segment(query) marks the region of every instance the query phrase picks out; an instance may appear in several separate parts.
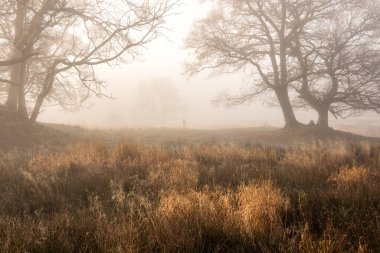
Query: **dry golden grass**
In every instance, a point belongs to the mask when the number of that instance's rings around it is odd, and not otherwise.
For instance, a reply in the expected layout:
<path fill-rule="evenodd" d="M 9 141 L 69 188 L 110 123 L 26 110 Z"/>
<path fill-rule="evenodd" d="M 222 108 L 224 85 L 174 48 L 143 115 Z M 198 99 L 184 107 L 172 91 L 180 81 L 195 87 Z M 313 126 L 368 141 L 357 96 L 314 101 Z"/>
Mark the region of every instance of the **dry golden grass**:
<path fill-rule="evenodd" d="M 289 208 L 289 200 L 285 197 L 283 195 L 280 190 L 275 187 L 272 182 L 268 181 L 259 184 L 240 187 L 237 193 L 238 195 L 238 203 L 237 218 L 240 222 L 243 230 L 253 239 L 257 237 L 267 236 L 270 241 L 280 238 L 283 233 L 283 225 L 281 219 L 282 214 Z"/>
<path fill-rule="evenodd" d="M 233 144 L 175 145 L 153 146 L 124 143 L 111 147 L 101 143 L 79 145 L 57 152 L 34 154 L 19 153 L 15 151 L 3 154 L 0 161 L 0 252 L 332 252 L 380 252 L 380 147 L 367 143 L 355 145 L 340 142 L 331 144 L 314 143 L 308 146 L 283 148 Z"/>

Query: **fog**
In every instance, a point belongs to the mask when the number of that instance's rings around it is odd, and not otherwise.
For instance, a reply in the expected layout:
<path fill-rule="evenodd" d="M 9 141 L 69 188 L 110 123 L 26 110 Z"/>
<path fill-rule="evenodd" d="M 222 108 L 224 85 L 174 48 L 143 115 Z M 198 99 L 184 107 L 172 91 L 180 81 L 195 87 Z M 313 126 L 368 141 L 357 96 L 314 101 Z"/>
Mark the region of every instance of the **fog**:
<path fill-rule="evenodd" d="M 248 77 L 243 74 L 231 74 L 215 75 L 206 72 L 190 77 L 184 73 L 184 63 L 192 56 L 183 47 L 184 41 L 190 30 L 192 22 L 206 14 L 207 10 L 196 3 L 187 3 L 178 8 L 177 14 L 168 19 L 168 30 L 164 32 L 167 37 L 161 37 L 146 46 L 138 58 L 124 64 L 96 67 L 97 75 L 103 80 L 107 81 L 107 87 L 106 94 L 112 98 L 102 98 L 92 97 L 79 108 L 72 111 L 66 111 L 58 107 L 45 107 L 37 120 L 44 122 L 58 123 L 78 125 L 86 127 L 176 127 L 203 128 L 248 127 L 268 125 L 275 126 L 283 126 L 283 117 L 279 107 L 268 104 L 268 96 L 258 100 L 252 104 L 228 108 L 218 107 L 210 102 L 221 92 L 237 93 L 243 87 L 249 84 Z M 169 96 L 163 100 L 174 100 L 178 107 L 173 112 L 172 105 L 166 109 L 162 109 L 155 114 L 153 109 L 141 110 L 141 100 L 153 100 L 158 98 L 140 96 L 143 92 L 153 94 L 160 90 L 160 82 L 167 83 L 173 96 Z M 379 117 L 372 112 L 361 116 L 337 121 L 331 117 L 331 125 L 341 127 L 345 125 L 360 125 L 364 132 L 369 127 L 379 124 Z M 297 110 L 296 114 L 301 122 L 307 123 L 311 120 L 316 120 L 316 115 L 313 110 Z"/>

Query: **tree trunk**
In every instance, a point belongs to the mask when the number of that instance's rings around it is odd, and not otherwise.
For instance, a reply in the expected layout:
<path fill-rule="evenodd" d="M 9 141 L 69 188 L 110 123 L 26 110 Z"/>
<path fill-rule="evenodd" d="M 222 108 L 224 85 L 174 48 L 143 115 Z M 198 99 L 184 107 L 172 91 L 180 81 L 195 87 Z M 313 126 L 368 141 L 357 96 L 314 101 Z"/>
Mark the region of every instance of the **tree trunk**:
<path fill-rule="evenodd" d="M 23 86 L 25 79 L 25 69 L 26 65 L 24 61 L 16 64 L 11 67 L 11 74 L 10 79 L 11 83 L 8 90 L 8 95 L 6 104 L 9 110 L 16 112 L 19 112 L 18 103 L 19 103 L 20 93 L 24 91 L 22 88 L 20 92 L 20 87 Z M 17 9 L 14 28 L 15 32 L 14 46 L 13 51 L 13 57 L 16 59 L 24 57 L 22 53 L 23 46 L 21 42 L 23 37 L 25 20 L 26 12 L 26 0 L 22 0 L 17 2 Z M 25 96 L 24 101 L 25 103 Z"/>
<path fill-rule="evenodd" d="M 328 114 L 329 114 L 328 107 L 324 106 L 319 106 L 321 107 L 316 108 L 316 110 L 318 114 L 318 119 L 317 126 L 320 128 L 327 128 L 329 127 L 329 123 Z"/>
<path fill-rule="evenodd" d="M 27 110 L 25 96 L 25 88 L 24 88 L 26 80 L 26 72 L 27 66 L 25 61 L 18 64 L 20 65 L 20 69 L 19 72 L 20 76 L 19 78 L 20 80 L 18 90 L 18 111 L 17 111 L 20 116 L 26 119 L 28 119 L 28 115 Z"/>
<path fill-rule="evenodd" d="M 289 99 L 288 88 L 286 87 L 275 88 L 275 92 L 281 107 L 283 114 L 285 122 L 285 127 L 287 128 L 296 127 L 300 125 L 296 118 L 291 104 Z"/>
<path fill-rule="evenodd" d="M 39 114 L 43 103 L 44 97 L 44 96 L 39 95 L 34 107 L 34 108 L 30 117 L 30 121 L 31 123 L 35 123 Z"/>
<path fill-rule="evenodd" d="M 53 65 L 46 75 L 43 85 L 43 88 L 40 94 L 38 95 L 37 100 L 34 107 L 31 115 L 30 120 L 33 123 L 35 123 L 39 114 L 44 101 L 44 100 L 51 90 L 53 85 L 55 74 L 55 69 L 56 65 Z"/>
<path fill-rule="evenodd" d="M 28 114 L 26 104 L 25 95 L 25 91 L 24 86 L 20 86 L 18 92 L 18 111 L 17 111 L 20 116 L 26 119 L 28 119 Z"/>
<path fill-rule="evenodd" d="M 6 105 L 9 111 L 16 112 L 17 112 L 18 95 L 19 89 L 18 83 L 19 71 L 19 66 L 18 64 L 11 66 L 11 73 L 10 80 L 12 83 L 13 84 L 9 84 L 7 98 Z"/>

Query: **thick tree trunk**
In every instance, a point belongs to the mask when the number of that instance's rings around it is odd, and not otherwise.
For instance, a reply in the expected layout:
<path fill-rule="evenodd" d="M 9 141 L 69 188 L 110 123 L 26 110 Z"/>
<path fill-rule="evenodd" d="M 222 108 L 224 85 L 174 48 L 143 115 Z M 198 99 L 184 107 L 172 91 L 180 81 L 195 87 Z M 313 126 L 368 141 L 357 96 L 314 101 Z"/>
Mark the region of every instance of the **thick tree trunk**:
<path fill-rule="evenodd" d="M 19 85 L 18 87 L 19 81 L 19 64 L 18 64 L 11 66 L 11 72 L 10 81 L 13 83 L 9 84 L 7 98 L 6 105 L 8 109 L 9 110 L 13 112 L 17 112 L 18 105 L 18 101 Z"/>
<path fill-rule="evenodd" d="M 28 115 L 26 103 L 25 96 L 25 91 L 24 86 L 20 86 L 18 92 L 18 111 L 17 111 L 20 116 L 26 119 L 28 119 Z"/>
<path fill-rule="evenodd" d="M 289 99 L 288 88 L 286 87 L 275 88 L 275 92 L 281 107 L 283 114 L 285 122 L 285 127 L 288 128 L 300 126 L 300 124 L 297 120 L 294 113 L 292 106 Z"/>
<path fill-rule="evenodd" d="M 24 88 L 26 80 L 26 72 L 27 66 L 25 61 L 19 64 L 20 66 L 19 75 L 20 73 L 20 80 L 18 90 L 18 114 L 23 117 L 23 118 L 28 119 L 28 115 L 27 110 L 25 96 L 25 88 Z"/>
<path fill-rule="evenodd" d="M 26 109 L 26 104 L 25 109 L 19 106 L 20 101 L 20 97 L 22 97 L 21 105 L 25 104 L 25 98 L 24 89 L 20 87 L 24 86 L 26 66 L 25 62 L 21 62 L 16 64 L 11 67 L 11 74 L 10 78 L 11 84 L 9 85 L 7 101 L 6 104 L 9 110 L 16 112 L 22 112 L 23 116 L 27 116 Z M 15 30 L 15 37 L 14 42 L 13 57 L 16 59 L 24 57 L 22 53 L 23 45 L 22 41 L 23 37 L 25 20 L 26 12 L 26 0 L 21 0 L 17 2 L 17 9 L 14 28 Z"/>
<path fill-rule="evenodd" d="M 324 106 L 319 106 L 321 107 L 316 108 L 316 110 L 318 114 L 318 119 L 317 126 L 321 128 L 328 128 L 329 126 L 329 122 L 328 113 L 329 115 L 328 107 Z"/>

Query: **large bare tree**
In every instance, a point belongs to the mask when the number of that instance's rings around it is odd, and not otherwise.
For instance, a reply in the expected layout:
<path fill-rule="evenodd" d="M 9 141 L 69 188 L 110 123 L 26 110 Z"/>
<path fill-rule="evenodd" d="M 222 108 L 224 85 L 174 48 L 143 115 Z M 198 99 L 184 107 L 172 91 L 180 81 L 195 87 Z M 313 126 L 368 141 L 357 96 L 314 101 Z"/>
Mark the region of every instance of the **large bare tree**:
<path fill-rule="evenodd" d="M 302 80 L 294 85 L 301 98 L 310 106 L 318 112 L 318 121 L 317 125 L 324 128 L 328 127 L 328 117 L 329 113 L 336 117 L 344 118 L 356 113 L 372 110 L 380 113 L 380 14 L 380 1 L 356 0 L 345 0 L 326 11 L 324 15 L 306 25 L 293 39 L 291 50 L 298 60 L 300 71 L 303 76 Z M 299 13 L 293 13 L 296 18 Z"/>
<path fill-rule="evenodd" d="M 45 101 L 57 101 L 63 105 L 71 98 L 77 98 L 81 101 L 87 98 L 90 92 L 99 96 L 103 94 L 103 83 L 96 76 L 94 69 L 96 65 L 132 59 L 138 54 L 138 50 L 158 36 L 165 23 L 165 19 L 176 3 L 171 0 L 110 0 L 7 0 L 10 13 L 7 20 L 1 20 L 0 24 L 7 29 L 7 34 L 1 39 L 11 45 L 11 57 L 1 61 L 5 65 L 12 61 L 7 81 L 9 88 L 7 103 L 8 109 L 17 111 L 25 117 L 29 117 L 33 123 L 36 119 Z M 7 16 L 3 15 L 0 19 Z"/>
<path fill-rule="evenodd" d="M 186 43 L 186 47 L 193 50 L 196 56 L 195 60 L 187 65 L 187 70 L 192 74 L 208 69 L 225 72 L 248 71 L 253 79 L 253 85 L 250 90 L 239 96 L 227 98 L 227 103 L 235 104 L 253 100 L 258 96 L 269 91 L 274 93 L 282 110 L 286 127 L 293 127 L 298 125 L 289 97 L 289 86 L 301 77 L 293 58 L 289 54 L 289 46 L 294 38 L 295 34 L 299 33 L 306 24 L 312 20 L 328 6 L 335 5 L 334 1 L 323 0 L 319 1 L 299 0 L 272 0 L 268 1 L 256 0 L 219 0 L 214 3 L 212 10 L 206 18 L 195 23 L 192 31 Z M 296 20 L 293 15 L 294 10 L 299 13 Z"/>

